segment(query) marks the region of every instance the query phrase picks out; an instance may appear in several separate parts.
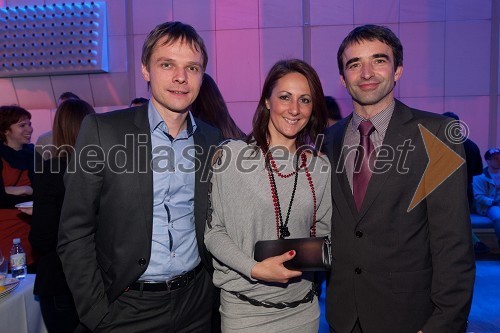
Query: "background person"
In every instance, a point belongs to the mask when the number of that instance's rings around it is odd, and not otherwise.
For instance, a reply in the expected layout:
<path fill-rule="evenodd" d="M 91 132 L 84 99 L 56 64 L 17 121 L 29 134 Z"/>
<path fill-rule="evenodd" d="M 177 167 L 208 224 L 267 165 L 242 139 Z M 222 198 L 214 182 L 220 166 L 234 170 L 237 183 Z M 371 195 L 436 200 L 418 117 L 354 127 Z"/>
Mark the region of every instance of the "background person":
<path fill-rule="evenodd" d="M 21 203 L 31 201 L 33 192 L 32 185 L 35 163 L 35 156 L 34 147 L 30 143 L 33 130 L 31 123 L 31 114 L 23 108 L 18 106 L 0 106 L 0 248 L 5 257 L 9 256 L 13 238 L 20 238 L 22 246 L 25 252 L 28 266 L 30 273 L 34 270 L 33 264 L 35 260 L 28 239 L 30 228 L 31 216 L 21 213 L 14 205 Z"/>
<path fill-rule="evenodd" d="M 473 186 L 473 177 L 477 175 L 481 175 L 483 172 L 482 157 L 478 146 L 473 141 L 466 137 L 463 143 L 467 168 L 467 194 L 470 212 L 476 212 L 476 206 L 474 201 Z M 476 255 L 485 254 L 490 252 L 490 248 L 485 244 L 472 232 L 472 239 L 474 247 L 474 251 Z M 443 116 L 449 117 L 459 122 L 459 116 L 452 112 L 444 112 Z"/>
<path fill-rule="evenodd" d="M 141 97 L 137 97 L 139 98 L 135 98 L 130 102 L 129 107 L 142 106 L 140 105 L 146 104 L 150 101 L 149 100 L 145 98 Z"/>
<path fill-rule="evenodd" d="M 332 249 L 334 264 L 327 289 L 327 317 L 331 332 L 464 332 L 471 304 L 475 272 L 467 194 L 466 166 L 462 165 L 413 208 L 409 208 L 429 161 L 420 126 L 426 129 L 460 156 L 464 156 L 463 145 L 450 144 L 444 132 L 451 120 L 442 116 L 410 108 L 394 98 L 394 86 L 403 74 L 403 48 L 400 41 L 389 28 L 373 25 L 363 25 L 352 30 L 342 42 L 337 53 L 337 59 L 341 82 L 352 97 L 354 112 L 329 129 L 325 142 L 331 164 L 337 166 L 332 176 L 333 213 L 332 218 Z M 392 154 L 392 163 L 386 163 L 388 155 L 378 161 L 375 153 L 383 150 L 383 154 Z"/>
<path fill-rule="evenodd" d="M 65 101 L 57 108 L 54 119 L 53 130 L 54 145 L 58 148 L 55 157 L 44 162 L 42 172 L 35 174 L 33 185 L 33 213 L 29 238 L 32 247 L 39 255 L 36 277 L 34 287 L 34 294 L 38 296 L 44 322 L 49 332 L 74 332 L 79 322 L 78 316 L 72 295 L 66 281 L 61 262 L 56 252 L 59 223 L 65 190 L 63 181 L 63 177 L 83 119 L 86 115 L 95 113 L 93 107 L 85 101 L 73 99 Z"/>
<path fill-rule="evenodd" d="M 155 27 L 147 36 L 142 51 L 142 74 L 152 93 L 149 103 L 139 107 L 87 116 L 83 122 L 76 144 L 75 156 L 79 156 L 76 171 L 65 175 L 66 192 L 63 205 L 59 230 L 58 253 L 82 323 L 89 329 L 101 332 L 210 332 L 215 291 L 211 279 L 211 258 L 202 241 L 207 210 L 208 186 L 205 173 L 212 148 L 222 140 L 221 132 L 191 115 L 190 106 L 197 96 L 208 60 L 204 41 L 191 26 L 180 22 L 166 22 Z M 96 159 L 87 150 L 95 146 L 102 163 L 88 163 Z"/>
<path fill-rule="evenodd" d="M 216 83 L 211 76 L 204 72 L 203 80 L 199 95 L 192 105 L 192 112 L 194 116 L 221 130 L 224 138 L 242 138 L 246 136 L 244 132 L 238 127 L 230 115 L 228 109 L 221 93 Z"/>
<path fill-rule="evenodd" d="M 36 151 L 45 159 L 49 159 L 55 156 L 56 150 L 53 144 L 53 134 L 52 130 L 44 133 L 39 136 L 36 142 L 35 147 Z M 63 92 L 58 98 L 56 104 L 57 108 L 63 102 L 67 100 L 80 100 L 79 96 L 71 92 Z"/>
<path fill-rule="evenodd" d="M 493 221 L 494 229 L 500 247 L 500 148 L 492 148 L 487 151 L 484 156 L 487 166 L 482 174 L 473 178 L 473 188 L 477 211 L 479 215 L 488 216 Z"/>
<path fill-rule="evenodd" d="M 331 127 L 332 126 L 340 120 L 342 119 L 342 117 L 339 106 L 335 99 L 331 96 L 325 96 L 325 101 L 328 113 L 328 116 L 327 127 Z"/>
<path fill-rule="evenodd" d="M 244 141 L 228 141 L 216 154 L 211 192 L 212 214 L 208 219 L 205 234 L 205 243 L 214 256 L 214 284 L 221 289 L 221 315 L 223 332 L 318 332 L 319 318 L 319 309 L 312 272 L 304 273 L 286 269 L 282 264 L 295 256 L 294 251 L 258 262 L 253 259 L 255 241 L 283 238 L 299 238 L 314 235 L 323 236 L 329 233 L 331 212 L 329 163 L 326 158 L 305 152 L 298 147 L 314 143 L 318 134 L 323 133 L 326 117 L 326 113 L 321 83 L 313 68 L 301 60 L 292 59 L 277 62 L 270 70 L 264 84 L 261 97 L 253 121 L 253 133 Z M 241 171 L 246 167 L 254 171 Z M 217 165 L 223 165 L 219 171 Z"/>

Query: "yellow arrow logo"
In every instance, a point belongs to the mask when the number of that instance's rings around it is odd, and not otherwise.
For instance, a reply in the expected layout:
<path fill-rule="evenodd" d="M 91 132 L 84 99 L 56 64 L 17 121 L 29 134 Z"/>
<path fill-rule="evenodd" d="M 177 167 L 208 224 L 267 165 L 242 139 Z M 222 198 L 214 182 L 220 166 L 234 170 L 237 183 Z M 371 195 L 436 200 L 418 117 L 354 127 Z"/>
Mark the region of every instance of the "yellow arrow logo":
<path fill-rule="evenodd" d="M 462 157 L 455 152 L 423 126 L 419 124 L 419 129 L 422 136 L 429 161 L 408 209 L 408 213 L 414 208 L 437 188 L 442 183 L 456 171 L 465 161 Z"/>

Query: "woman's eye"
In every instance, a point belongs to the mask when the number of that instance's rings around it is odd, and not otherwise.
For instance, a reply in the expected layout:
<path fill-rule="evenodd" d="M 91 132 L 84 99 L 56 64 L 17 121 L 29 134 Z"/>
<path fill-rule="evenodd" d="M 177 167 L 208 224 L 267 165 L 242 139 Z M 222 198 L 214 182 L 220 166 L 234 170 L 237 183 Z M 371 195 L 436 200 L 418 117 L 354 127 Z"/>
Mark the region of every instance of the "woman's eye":
<path fill-rule="evenodd" d="M 286 101 L 289 100 L 289 96 L 285 95 L 281 96 L 279 96 L 279 99 Z"/>
<path fill-rule="evenodd" d="M 305 104 L 308 104 L 312 101 L 308 98 L 301 98 L 300 101 Z"/>

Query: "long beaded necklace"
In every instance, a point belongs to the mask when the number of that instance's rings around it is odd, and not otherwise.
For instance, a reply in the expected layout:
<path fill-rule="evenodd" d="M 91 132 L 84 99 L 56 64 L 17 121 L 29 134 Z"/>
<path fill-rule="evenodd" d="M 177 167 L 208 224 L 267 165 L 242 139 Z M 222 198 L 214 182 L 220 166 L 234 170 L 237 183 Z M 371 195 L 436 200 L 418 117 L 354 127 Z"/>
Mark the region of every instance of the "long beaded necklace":
<path fill-rule="evenodd" d="M 282 174 L 278 169 L 276 163 L 273 158 L 271 151 L 266 154 L 268 161 L 267 165 L 267 169 L 273 201 L 276 220 L 276 230 L 278 239 L 283 239 L 290 236 L 288 225 L 289 217 L 297 186 L 298 177 L 298 173 L 300 169 L 304 168 L 313 199 L 313 224 L 310 231 L 310 236 L 315 238 L 316 232 L 316 208 L 317 206 L 315 190 L 311 175 L 307 167 L 307 157 L 305 153 L 300 154 L 301 163 L 299 168 L 298 163 L 298 159 L 296 159 L 296 166 L 293 172 L 286 174 Z M 283 222 L 279 199 L 274 173 L 275 173 L 281 178 L 285 179 L 294 176 L 294 183 L 285 221 Z"/>

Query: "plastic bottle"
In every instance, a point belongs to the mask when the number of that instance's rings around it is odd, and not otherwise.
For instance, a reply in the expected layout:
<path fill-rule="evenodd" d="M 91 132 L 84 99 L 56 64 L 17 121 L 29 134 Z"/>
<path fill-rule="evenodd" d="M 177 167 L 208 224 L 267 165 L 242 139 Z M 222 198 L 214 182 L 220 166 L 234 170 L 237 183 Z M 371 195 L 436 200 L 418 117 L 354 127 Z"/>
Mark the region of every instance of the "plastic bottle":
<path fill-rule="evenodd" d="M 26 255 L 22 247 L 20 242 L 20 238 L 13 238 L 13 245 L 10 252 L 11 274 L 13 278 L 22 279 L 26 277 L 27 272 L 26 259 Z"/>

